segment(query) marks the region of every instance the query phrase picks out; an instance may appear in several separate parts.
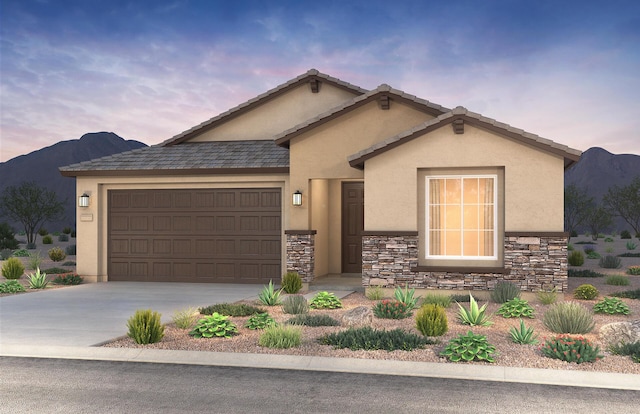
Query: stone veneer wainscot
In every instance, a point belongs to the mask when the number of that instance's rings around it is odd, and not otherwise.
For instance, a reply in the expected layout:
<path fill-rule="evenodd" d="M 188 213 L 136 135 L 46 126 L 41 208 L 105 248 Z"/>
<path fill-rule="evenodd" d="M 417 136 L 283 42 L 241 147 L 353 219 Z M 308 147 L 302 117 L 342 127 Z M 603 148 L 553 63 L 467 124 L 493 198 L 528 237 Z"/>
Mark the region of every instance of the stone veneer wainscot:
<path fill-rule="evenodd" d="M 287 272 L 297 272 L 301 278 L 303 282 L 311 282 L 314 277 L 315 247 L 315 230 L 285 230 L 286 240 L 286 250 Z"/>

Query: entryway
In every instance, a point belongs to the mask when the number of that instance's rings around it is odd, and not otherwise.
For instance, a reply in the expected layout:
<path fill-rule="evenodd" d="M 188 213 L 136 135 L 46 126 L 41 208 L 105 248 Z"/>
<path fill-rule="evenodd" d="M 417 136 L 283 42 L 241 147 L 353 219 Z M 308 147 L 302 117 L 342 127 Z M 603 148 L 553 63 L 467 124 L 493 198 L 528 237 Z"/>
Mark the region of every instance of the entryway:
<path fill-rule="evenodd" d="M 362 238 L 364 227 L 364 182 L 342 182 L 342 273 L 362 273 Z"/>

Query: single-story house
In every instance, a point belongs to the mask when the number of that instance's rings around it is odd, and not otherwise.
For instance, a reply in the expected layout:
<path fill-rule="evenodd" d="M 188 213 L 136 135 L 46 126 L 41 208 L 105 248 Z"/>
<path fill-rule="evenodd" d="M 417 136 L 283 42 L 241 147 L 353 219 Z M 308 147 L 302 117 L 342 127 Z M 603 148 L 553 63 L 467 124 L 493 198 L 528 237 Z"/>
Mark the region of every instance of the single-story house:
<path fill-rule="evenodd" d="M 385 85 L 369 91 L 314 70 L 310 71 L 155 146 L 62 167 L 62 175 L 76 178 L 79 203 L 77 210 L 77 271 L 89 281 L 144 281 L 260 283 L 277 280 L 287 271 L 297 271 L 306 283 L 331 274 L 361 274 L 363 286 L 408 286 L 432 289 L 488 290 L 501 280 L 513 281 L 525 292 L 556 287 L 560 293 L 567 289 L 567 234 L 563 232 L 564 171 L 579 159 L 581 152 L 459 107 L 449 109 Z"/>

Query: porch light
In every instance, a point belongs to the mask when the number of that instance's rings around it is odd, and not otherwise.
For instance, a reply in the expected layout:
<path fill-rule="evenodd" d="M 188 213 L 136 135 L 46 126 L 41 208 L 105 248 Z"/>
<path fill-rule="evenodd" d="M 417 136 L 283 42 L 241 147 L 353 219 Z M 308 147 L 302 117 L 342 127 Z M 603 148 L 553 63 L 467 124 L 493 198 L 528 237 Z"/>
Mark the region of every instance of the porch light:
<path fill-rule="evenodd" d="M 83 207 L 85 208 L 89 206 L 89 202 L 90 198 L 88 194 L 84 193 L 78 198 L 78 205 L 79 207 Z"/>
<path fill-rule="evenodd" d="M 293 193 L 292 198 L 292 202 L 293 206 L 301 206 L 302 204 L 302 194 L 300 190 L 297 190 Z"/>

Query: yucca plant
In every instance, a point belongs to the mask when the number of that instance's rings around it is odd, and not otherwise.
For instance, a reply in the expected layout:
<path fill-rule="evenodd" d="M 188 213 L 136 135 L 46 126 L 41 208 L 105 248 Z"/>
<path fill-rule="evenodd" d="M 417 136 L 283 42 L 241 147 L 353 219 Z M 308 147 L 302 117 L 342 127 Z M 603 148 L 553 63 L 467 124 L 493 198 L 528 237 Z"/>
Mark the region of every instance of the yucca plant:
<path fill-rule="evenodd" d="M 481 307 L 479 307 L 476 301 L 470 293 L 469 295 L 469 303 L 470 301 L 469 309 L 464 308 L 463 306 L 458 303 L 457 304 L 459 307 L 459 311 L 458 318 L 461 323 L 472 326 L 488 326 L 494 323 L 490 321 L 490 315 L 485 314 L 486 310 L 487 304 L 485 304 Z"/>
<path fill-rule="evenodd" d="M 272 280 L 270 280 L 269 284 L 263 288 L 263 290 L 259 293 L 258 298 L 261 303 L 267 306 L 275 306 L 281 303 L 280 297 L 283 289 L 275 290 Z"/>

